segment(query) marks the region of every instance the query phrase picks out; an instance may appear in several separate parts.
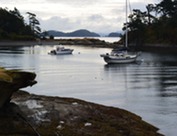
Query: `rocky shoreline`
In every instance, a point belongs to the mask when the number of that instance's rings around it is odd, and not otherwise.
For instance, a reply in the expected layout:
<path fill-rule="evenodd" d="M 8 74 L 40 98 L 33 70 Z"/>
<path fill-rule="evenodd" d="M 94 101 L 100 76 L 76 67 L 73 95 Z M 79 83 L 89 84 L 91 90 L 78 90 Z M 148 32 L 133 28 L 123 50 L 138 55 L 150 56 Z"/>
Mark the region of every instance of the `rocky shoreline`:
<path fill-rule="evenodd" d="M 1 98 L 0 101 L 0 136 L 6 136 L 4 135 L 13 136 L 161 136 L 163 135 L 158 133 L 158 129 L 150 124 L 142 120 L 142 118 L 132 113 L 122 109 L 111 107 L 101 105 L 77 99 L 72 98 L 68 98 L 54 97 L 31 94 L 27 92 L 18 90 L 27 86 L 31 86 L 37 83 L 35 80 L 36 74 L 28 72 L 13 70 L 7 70 L 3 68 L 0 68 L 0 84 L 1 88 L 0 93 Z"/>
<path fill-rule="evenodd" d="M 0 126 L 0 135 L 7 135 L 16 136 L 14 135 L 23 136 L 27 135 L 34 136 L 95 136 L 142 136 L 163 136 L 158 133 L 158 129 L 142 120 L 141 117 L 122 109 L 111 107 L 109 107 L 77 99 L 71 98 L 52 97 L 30 94 L 26 92 L 22 91 L 17 91 L 12 97 L 12 101 L 7 105 L 5 110 L 1 109 L 0 116 L 1 125 Z"/>

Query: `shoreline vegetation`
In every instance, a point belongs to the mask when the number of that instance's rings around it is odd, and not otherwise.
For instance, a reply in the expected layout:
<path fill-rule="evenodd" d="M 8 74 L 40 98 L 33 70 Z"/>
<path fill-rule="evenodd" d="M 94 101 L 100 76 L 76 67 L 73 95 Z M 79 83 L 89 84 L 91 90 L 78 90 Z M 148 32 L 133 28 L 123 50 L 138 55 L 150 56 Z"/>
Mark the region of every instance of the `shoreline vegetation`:
<path fill-rule="evenodd" d="M 24 41 L 18 40 L 20 41 L 8 40 L 0 40 L 0 47 L 11 47 L 28 46 L 33 46 L 38 45 L 42 46 L 49 45 L 74 45 L 94 47 L 107 48 L 113 48 L 122 47 L 123 45 L 124 44 L 120 41 L 115 42 L 113 43 L 107 42 L 103 40 L 101 40 L 95 37 L 96 38 L 87 38 L 63 39 L 53 39 L 39 40 L 41 39 L 35 40 L 28 40 Z M 129 44 L 129 48 L 134 50 L 137 51 L 145 51 L 156 52 L 173 53 L 177 53 L 177 47 L 176 45 L 166 44 L 144 44 L 140 46 L 136 46 L 136 44 Z"/>

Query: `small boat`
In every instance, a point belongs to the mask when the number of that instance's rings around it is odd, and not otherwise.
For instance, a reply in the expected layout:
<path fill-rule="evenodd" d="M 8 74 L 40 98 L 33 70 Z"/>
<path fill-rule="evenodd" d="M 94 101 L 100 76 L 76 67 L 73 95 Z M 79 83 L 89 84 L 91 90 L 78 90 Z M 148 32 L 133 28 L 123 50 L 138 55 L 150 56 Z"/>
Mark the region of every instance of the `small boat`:
<path fill-rule="evenodd" d="M 55 55 L 59 55 L 72 54 L 72 53 L 74 49 L 72 49 L 61 47 L 55 47 L 57 48 L 52 50 L 47 54 Z"/>
<path fill-rule="evenodd" d="M 99 56 L 103 57 L 105 62 L 109 64 L 124 64 L 131 63 L 135 62 L 138 56 L 138 54 L 133 54 L 133 53 L 131 54 L 126 51 L 117 52 L 113 51 L 109 54 L 110 53 L 102 54 Z"/>
<path fill-rule="evenodd" d="M 111 53 L 102 54 L 99 56 L 103 57 L 105 62 L 109 64 L 124 64 L 131 63 L 135 62 L 137 58 L 140 54 L 141 53 L 132 53 L 131 51 L 131 53 L 127 50 L 128 48 L 128 36 L 127 21 L 127 4 L 128 0 L 126 0 L 126 24 L 125 39 L 125 47 L 121 49 L 113 49 Z"/>

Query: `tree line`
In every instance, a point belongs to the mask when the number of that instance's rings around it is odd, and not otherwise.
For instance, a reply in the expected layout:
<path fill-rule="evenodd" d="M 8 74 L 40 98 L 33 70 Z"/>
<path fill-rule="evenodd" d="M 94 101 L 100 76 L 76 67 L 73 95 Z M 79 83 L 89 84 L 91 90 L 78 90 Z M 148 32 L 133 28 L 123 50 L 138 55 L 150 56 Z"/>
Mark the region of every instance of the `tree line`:
<path fill-rule="evenodd" d="M 129 15 L 129 22 L 126 24 L 125 23 L 123 29 L 125 29 L 125 24 L 126 26 L 127 25 L 129 33 L 129 42 L 134 44 L 138 46 L 142 45 L 146 43 L 154 44 L 155 43 L 160 43 L 172 45 L 176 45 L 177 43 L 177 0 L 162 0 L 160 3 L 156 4 L 148 4 L 146 7 L 146 11 L 142 11 L 138 9 L 134 9 L 132 13 L 132 14 Z"/>
<path fill-rule="evenodd" d="M 4 39 L 17 40 L 33 40 L 38 37 L 39 37 L 41 30 L 39 26 L 40 24 L 38 20 L 36 19 L 36 15 L 32 13 L 28 12 L 25 14 L 28 14 L 29 23 L 25 23 L 24 18 L 21 14 L 17 8 L 14 8 L 14 10 L 11 10 L 0 8 L 0 39 L 6 40 Z"/>

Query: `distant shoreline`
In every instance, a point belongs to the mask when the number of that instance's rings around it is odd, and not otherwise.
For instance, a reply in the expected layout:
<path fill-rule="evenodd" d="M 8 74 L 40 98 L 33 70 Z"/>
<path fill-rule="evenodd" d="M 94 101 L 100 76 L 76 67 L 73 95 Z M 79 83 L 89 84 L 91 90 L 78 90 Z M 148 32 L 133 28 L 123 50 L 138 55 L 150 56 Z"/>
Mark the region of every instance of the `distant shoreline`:
<path fill-rule="evenodd" d="M 59 42 L 54 40 L 50 41 L 0 41 L 0 45 L 1 47 L 4 46 L 13 46 L 11 47 L 15 46 L 13 47 L 20 46 L 27 46 L 42 45 L 54 45 L 59 44 Z"/>
<path fill-rule="evenodd" d="M 9 46 L 13 47 L 26 46 L 45 45 L 43 46 L 48 45 L 80 45 L 84 46 L 101 47 L 105 47 L 110 48 L 115 47 L 115 44 L 109 42 L 103 41 L 105 40 L 100 40 L 96 38 L 78 38 L 74 39 L 63 39 L 47 40 L 43 40 L 27 41 L 0 41 L 0 47 L 4 47 Z"/>
<path fill-rule="evenodd" d="M 108 48 L 113 48 L 120 47 L 121 45 L 117 43 L 113 43 L 107 42 L 106 41 L 95 38 L 78 38 L 74 39 L 62 39 L 48 40 L 44 40 L 26 41 L 0 41 L 0 47 L 15 47 L 32 46 L 39 45 L 43 46 L 48 45 L 73 45 L 86 46 L 91 47 Z M 131 46 L 129 47 L 138 51 L 143 51 L 156 52 L 173 53 L 177 53 L 177 47 L 176 45 L 158 44 L 145 44 L 142 46 L 129 45 Z"/>

